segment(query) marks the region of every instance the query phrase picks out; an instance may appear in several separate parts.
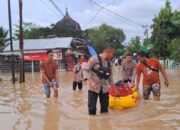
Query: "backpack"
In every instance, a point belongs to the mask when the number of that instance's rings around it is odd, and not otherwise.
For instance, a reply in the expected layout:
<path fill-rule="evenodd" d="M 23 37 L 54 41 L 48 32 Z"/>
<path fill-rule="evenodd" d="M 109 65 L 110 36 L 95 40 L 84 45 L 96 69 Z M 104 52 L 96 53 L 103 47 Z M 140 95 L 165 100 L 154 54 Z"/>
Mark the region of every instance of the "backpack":
<path fill-rule="evenodd" d="M 98 70 L 95 70 L 94 68 L 95 64 L 92 68 L 92 71 L 96 73 L 96 74 L 100 79 L 104 79 L 107 80 L 110 76 L 111 72 L 110 63 L 108 60 L 108 67 L 103 67 L 101 58 L 98 54 L 98 58 L 100 66 Z"/>

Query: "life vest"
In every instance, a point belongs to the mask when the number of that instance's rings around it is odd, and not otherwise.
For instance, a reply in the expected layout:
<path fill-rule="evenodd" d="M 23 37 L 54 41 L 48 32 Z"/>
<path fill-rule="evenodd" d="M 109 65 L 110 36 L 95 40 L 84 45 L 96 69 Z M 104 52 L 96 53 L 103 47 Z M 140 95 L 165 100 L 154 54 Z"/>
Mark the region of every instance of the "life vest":
<path fill-rule="evenodd" d="M 99 65 L 100 65 L 99 69 L 95 70 L 97 69 L 94 69 L 95 64 L 92 68 L 92 70 L 95 74 L 96 72 L 96 74 L 100 79 L 104 79 L 107 80 L 110 76 L 111 72 L 110 63 L 108 60 L 108 67 L 104 67 L 102 64 L 102 61 L 100 56 L 98 54 Z"/>

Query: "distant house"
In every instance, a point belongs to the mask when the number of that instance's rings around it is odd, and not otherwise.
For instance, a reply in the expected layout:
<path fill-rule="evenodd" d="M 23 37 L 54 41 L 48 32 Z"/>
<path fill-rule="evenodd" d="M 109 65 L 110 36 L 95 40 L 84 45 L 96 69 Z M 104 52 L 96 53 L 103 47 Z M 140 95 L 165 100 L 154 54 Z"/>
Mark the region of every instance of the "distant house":
<path fill-rule="evenodd" d="M 78 56 L 79 55 L 83 54 L 85 50 L 86 44 L 81 40 L 70 37 L 60 37 L 62 38 L 58 38 L 38 39 L 25 39 L 24 42 L 24 57 L 25 63 L 32 63 L 28 65 L 25 64 L 25 70 L 27 71 L 31 71 L 31 66 L 33 66 L 37 69 L 34 70 L 38 70 L 39 67 L 38 66 L 41 61 L 45 60 L 47 56 L 46 53 L 47 50 L 53 50 L 54 56 L 54 58 L 57 62 L 59 66 L 59 70 L 64 70 L 64 71 L 68 70 L 72 70 L 74 66 L 76 60 Z M 10 49 L 10 45 L 9 45 L 2 51 L 4 52 L 0 53 L 1 57 L 2 57 L 0 63 L 1 61 L 0 66 L 0 68 L 3 68 L 1 65 L 3 65 L 2 61 L 3 62 L 8 62 L 11 57 L 12 53 Z M 17 57 L 12 59 L 15 59 L 17 61 L 20 54 L 19 49 L 19 41 L 13 41 L 13 45 L 14 55 Z M 35 62 L 35 66 L 34 64 Z"/>

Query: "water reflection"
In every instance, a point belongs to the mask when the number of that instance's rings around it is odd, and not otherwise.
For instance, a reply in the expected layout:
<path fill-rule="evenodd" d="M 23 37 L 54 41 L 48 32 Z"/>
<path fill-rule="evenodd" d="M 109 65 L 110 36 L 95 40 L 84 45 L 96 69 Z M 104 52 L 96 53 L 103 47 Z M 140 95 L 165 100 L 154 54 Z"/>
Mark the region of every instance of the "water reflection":
<path fill-rule="evenodd" d="M 112 124 L 110 124 L 109 119 L 105 118 L 106 119 L 101 118 L 103 119 L 97 119 L 95 118 L 94 120 L 94 117 L 92 117 L 88 120 L 88 124 L 89 130 L 112 130 Z"/>
<path fill-rule="evenodd" d="M 58 99 L 54 99 L 50 100 L 52 99 L 47 99 L 47 103 L 45 105 L 45 113 L 43 119 L 44 119 L 44 123 L 43 130 L 58 130 L 59 128 L 60 117 L 59 106 Z"/>
<path fill-rule="evenodd" d="M 162 82 L 162 93 L 160 102 L 148 101 L 144 101 L 142 100 L 140 105 L 136 107 L 125 110 L 118 111 L 110 109 L 109 113 L 105 115 L 103 114 L 99 114 L 99 109 L 97 115 L 97 116 L 88 116 L 87 99 L 87 91 L 88 87 L 84 84 L 83 91 L 72 91 L 72 79 L 71 73 L 60 72 L 60 86 L 59 90 L 60 96 L 56 99 L 52 98 L 46 99 L 44 95 L 44 90 L 40 78 L 39 73 L 34 73 L 34 76 L 30 73 L 26 73 L 26 84 L 19 84 L 17 81 L 15 85 L 12 85 L 9 81 L 0 82 L 0 130 L 152 130 L 180 130 L 180 92 L 180 70 L 171 70 L 167 71 L 170 82 L 170 88 L 165 88 Z M 115 71 L 115 81 L 119 79 L 119 71 Z M 12 74 L 4 74 L 2 76 L 9 76 Z"/>
<path fill-rule="evenodd" d="M 74 105 L 76 107 L 80 107 L 85 104 L 86 104 L 83 98 L 84 97 L 84 93 L 83 92 L 78 90 L 79 91 L 74 91 L 72 94 L 72 101 L 71 101 Z"/>
<path fill-rule="evenodd" d="M 30 101 L 29 102 L 27 97 L 28 93 L 28 90 L 27 90 L 25 85 L 23 84 L 22 84 L 18 86 L 19 87 L 14 89 L 17 89 L 15 94 L 19 94 L 16 96 L 15 95 L 16 102 L 18 102 L 17 106 L 15 107 L 14 112 L 19 115 L 19 118 L 16 120 L 14 125 L 13 126 L 13 130 L 18 130 L 23 128 L 25 130 L 29 130 L 29 128 L 31 128 L 32 123 L 31 118 L 30 120 L 28 116 L 28 112 L 32 107 L 32 105 Z"/>

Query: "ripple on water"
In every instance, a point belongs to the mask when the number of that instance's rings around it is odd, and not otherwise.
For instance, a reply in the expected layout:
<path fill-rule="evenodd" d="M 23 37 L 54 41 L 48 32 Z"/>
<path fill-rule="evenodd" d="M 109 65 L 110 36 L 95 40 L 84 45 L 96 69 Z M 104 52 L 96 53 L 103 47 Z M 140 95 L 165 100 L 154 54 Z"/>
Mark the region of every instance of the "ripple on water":
<path fill-rule="evenodd" d="M 88 116 L 87 99 L 87 86 L 84 85 L 83 92 L 78 91 L 72 92 L 72 78 L 70 78 L 70 73 L 61 73 L 60 87 L 64 83 L 64 86 L 59 88 L 59 94 L 60 94 L 58 99 L 53 98 L 47 99 L 45 98 L 44 91 L 42 85 L 37 77 L 39 77 L 39 72 L 32 81 L 32 75 L 27 74 L 27 78 L 28 82 L 24 84 L 19 84 L 13 85 L 8 82 L 2 82 L 0 85 L 0 122 L 4 122 L 0 126 L 0 130 L 22 129 L 35 130 L 176 130 L 180 129 L 180 106 L 179 102 L 180 100 L 179 87 L 180 83 L 177 78 L 176 73 L 168 72 L 171 76 L 170 79 L 173 84 L 168 88 L 163 87 L 162 92 L 162 97 L 160 102 L 148 101 L 141 100 L 141 104 L 136 107 L 124 110 L 117 110 L 109 109 L 109 114 L 100 114 L 99 100 L 97 104 L 97 116 Z"/>

